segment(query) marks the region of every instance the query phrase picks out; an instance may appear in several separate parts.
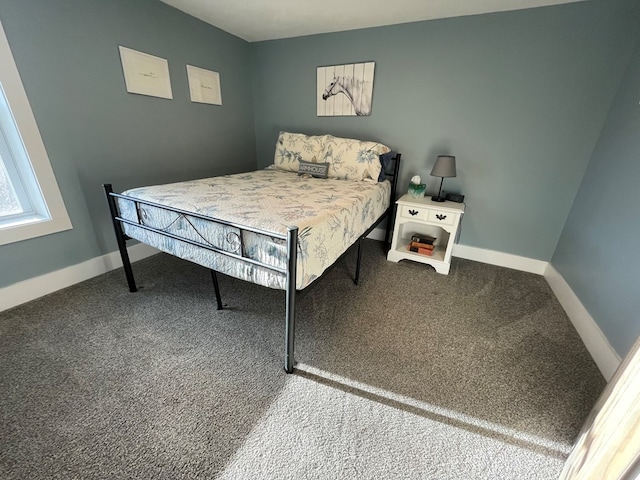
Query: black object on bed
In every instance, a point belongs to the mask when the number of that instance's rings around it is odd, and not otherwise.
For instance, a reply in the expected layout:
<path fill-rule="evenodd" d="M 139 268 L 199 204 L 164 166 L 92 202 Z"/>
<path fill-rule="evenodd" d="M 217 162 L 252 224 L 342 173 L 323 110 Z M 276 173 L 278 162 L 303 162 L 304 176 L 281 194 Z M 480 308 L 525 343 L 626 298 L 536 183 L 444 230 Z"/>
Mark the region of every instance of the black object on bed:
<path fill-rule="evenodd" d="M 127 240 L 134 238 L 124 232 L 137 232 L 135 239 L 151 245 L 162 250 L 166 242 L 158 241 L 154 243 L 145 241 L 147 236 L 176 243 L 185 247 L 191 246 L 216 259 L 212 264 L 194 260 L 185 256 L 181 257 L 210 267 L 218 309 L 223 309 L 217 276 L 217 272 L 228 273 L 226 262 L 232 262 L 251 271 L 263 272 L 266 276 L 279 278 L 284 281 L 273 288 L 283 288 L 286 294 L 284 371 L 292 374 L 294 367 L 295 312 L 296 298 L 311 288 L 323 274 L 298 289 L 296 285 L 299 261 L 301 229 L 297 226 L 288 226 L 280 231 L 267 230 L 210 215 L 203 215 L 196 212 L 154 201 L 114 192 L 111 184 L 103 184 L 128 285 L 131 292 L 137 291 L 136 285 L 126 245 Z M 388 218 L 384 244 L 387 250 L 390 243 L 401 154 L 396 154 L 385 164 L 384 175 L 391 183 L 389 204 L 381 215 L 333 262 L 331 266 L 357 244 L 358 250 L 354 283 L 358 284 L 363 239 L 384 219 Z M 283 247 L 283 264 L 268 262 L 254 256 L 247 244 L 247 237 L 265 237 Z M 184 222 L 195 234 L 190 237 L 180 234 L 181 230 L 177 231 L 151 224 L 146 217 L 146 212 L 152 210 L 173 216 L 171 223 Z M 209 240 L 195 226 L 210 225 L 218 229 L 224 228 L 227 237 L 231 236 L 235 243 L 234 249 L 230 249 Z M 125 216 L 121 209 L 128 201 L 132 207 Z M 168 253 L 179 255 L 169 249 L 163 249 Z M 266 285 L 262 281 L 247 280 Z"/>

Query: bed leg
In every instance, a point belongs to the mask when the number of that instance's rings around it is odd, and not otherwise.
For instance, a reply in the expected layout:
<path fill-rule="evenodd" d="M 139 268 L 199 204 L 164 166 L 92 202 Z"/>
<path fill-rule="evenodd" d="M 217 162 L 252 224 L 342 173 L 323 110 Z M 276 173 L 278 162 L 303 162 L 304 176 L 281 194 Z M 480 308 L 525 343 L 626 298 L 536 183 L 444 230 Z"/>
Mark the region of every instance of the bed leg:
<path fill-rule="evenodd" d="M 386 219 L 387 223 L 385 231 L 384 250 L 385 255 L 390 249 L 392 231 L 392 227 L 394 218 L 394 208 L 390 207 L 387 214 Z"/>
<path fill-rule="evenodd" d="M 217 275 L 215 270 L 212 269 L 210 270 L 214 288 L 217 304 L 217 310 L 221 310 L 223 309 L 223 305 L 221 299 L 221 297 Z"/>
<path fill-rule="evenodd" d="M 111 184 L 103 184 L 110 211 L 115 234 L 124 269 L 130 292 L 136 292 L 137 290 L 130 261 L 127 250 L 125 237 L 120 222 L 117 220 L 118 214 L 115 198 L 110 195 L 113 191 Z"/>
<path fill-rule="evenodd" d="M 285 348 L 284 369 L 287 374 L 293 373 L 294 367 L 294 350 L 295 328 L 295 311 L 296 289 L 297 248 L 298 238 L 298 227 L 289 227 L 287 235 L 287 262 L 286 285 L 286 308 L 285 331 Z"/>
<path fill-rule="evenodd" d="M 358 241 L 357 257 L 356 270 L 355 274 L 354 283 L 356 285 L 358 285 L 359 281 L 360 269 L 362 252 L 363 238 L 364 237 L 360 237 Z"/>

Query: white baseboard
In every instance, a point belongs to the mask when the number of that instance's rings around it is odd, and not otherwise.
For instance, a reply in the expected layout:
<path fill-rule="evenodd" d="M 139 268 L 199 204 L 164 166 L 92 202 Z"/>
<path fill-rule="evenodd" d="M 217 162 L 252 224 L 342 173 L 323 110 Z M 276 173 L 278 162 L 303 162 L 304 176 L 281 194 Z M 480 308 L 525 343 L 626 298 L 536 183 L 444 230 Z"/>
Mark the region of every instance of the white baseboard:
<path fill-rule="evenodd" d="M 90 260 L 8 286 L 0 289 L 0 312 L 30 301 L 115 269 L 122 266 L 120 254 L 116 251 Z M 134 262 L 158 253 L 158 249 L 142 244 L 137 244 L 128 248 L 130 260 Z"/>
<path fill-rule="evenodd" d="M 549 262 L 544 261 L 502 252 L 457 244 L 453 247 L 452 256 L 517 270 L 536 274 L 543 275 Z"/>
<path fill-rule="evenodd" d="M 609 343 L 606 337 L 569 285 L 555 268 L 550 263 L 544 274 L 545 278 L 568 316 L 605 379 L 609 382 L 621 362 L 621 358 Z"/>
<path fill-rule="evenodd" d="M 548 262 L 496 251 L 458 244 L 454 244 L 452 256 L 517 270 L 536 274 L 543 275 L 548 264 Z M 366 238 L 380 241 L 384 241 L 386 230 L 381 228 L 375 228 Z"/>
<path fill-rule="evenodd" d="M 369 239 L 371 239 L 379 241 L 384 241 L 385 239 L 386 233 L 386 229 L 380 228 L 376 228 L 372 231 L 371 231 L 367 237 Z"/>

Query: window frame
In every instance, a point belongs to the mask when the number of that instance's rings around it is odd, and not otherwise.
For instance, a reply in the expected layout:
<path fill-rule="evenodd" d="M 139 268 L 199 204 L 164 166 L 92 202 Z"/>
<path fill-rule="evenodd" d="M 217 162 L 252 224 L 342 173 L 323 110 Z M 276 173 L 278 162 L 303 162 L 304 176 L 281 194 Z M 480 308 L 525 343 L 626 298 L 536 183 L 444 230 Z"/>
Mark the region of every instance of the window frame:
<path fill-rule="evenodd" d="M 27 158 L 17 158 L 13 154 L 13 161 L 23 165 L 15 165 L 19 169 L 30 168 L 33 172 L 37 185 L 27 185 L 27 189 L 33 194 L 39 189 L 43 204 L 38 206 L 38 199 L 30 198 L 35 213 L 25 215 L 13 222 L 0 222 L 0 245 L 7 244 L 72 229 L 72 225 L 69 217 L 52 168 L 25 91 L 3 27 L 0 21 L 0 64 L 4 66 L 0 71 L 0 83 Z"/>

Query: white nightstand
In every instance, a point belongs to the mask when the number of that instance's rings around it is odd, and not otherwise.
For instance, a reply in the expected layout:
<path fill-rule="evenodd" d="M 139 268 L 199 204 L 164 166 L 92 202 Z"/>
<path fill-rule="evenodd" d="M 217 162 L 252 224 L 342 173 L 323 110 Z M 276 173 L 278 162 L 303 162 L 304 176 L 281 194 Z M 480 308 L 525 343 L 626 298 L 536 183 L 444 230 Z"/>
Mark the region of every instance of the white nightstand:
<path fill-rule="evenodd" d="M 397 201 L 397 209 L 391 246 L 387 256 L 388 261 L 397 262 L 406 259 L 419 262 L 433 266 L 438 273 L 448 274 L 450 267 L 450 263 L 453 245 L 456 240 L 465 208 L 465 204 L 448 201 L 442 202 L 433 202 L 430 197 L 415 198 L 405 195 Z M 432 256 L 423 255 L 409 251 L 408 246 L 414 234 L 430 235 L 437 238 Z"/>

